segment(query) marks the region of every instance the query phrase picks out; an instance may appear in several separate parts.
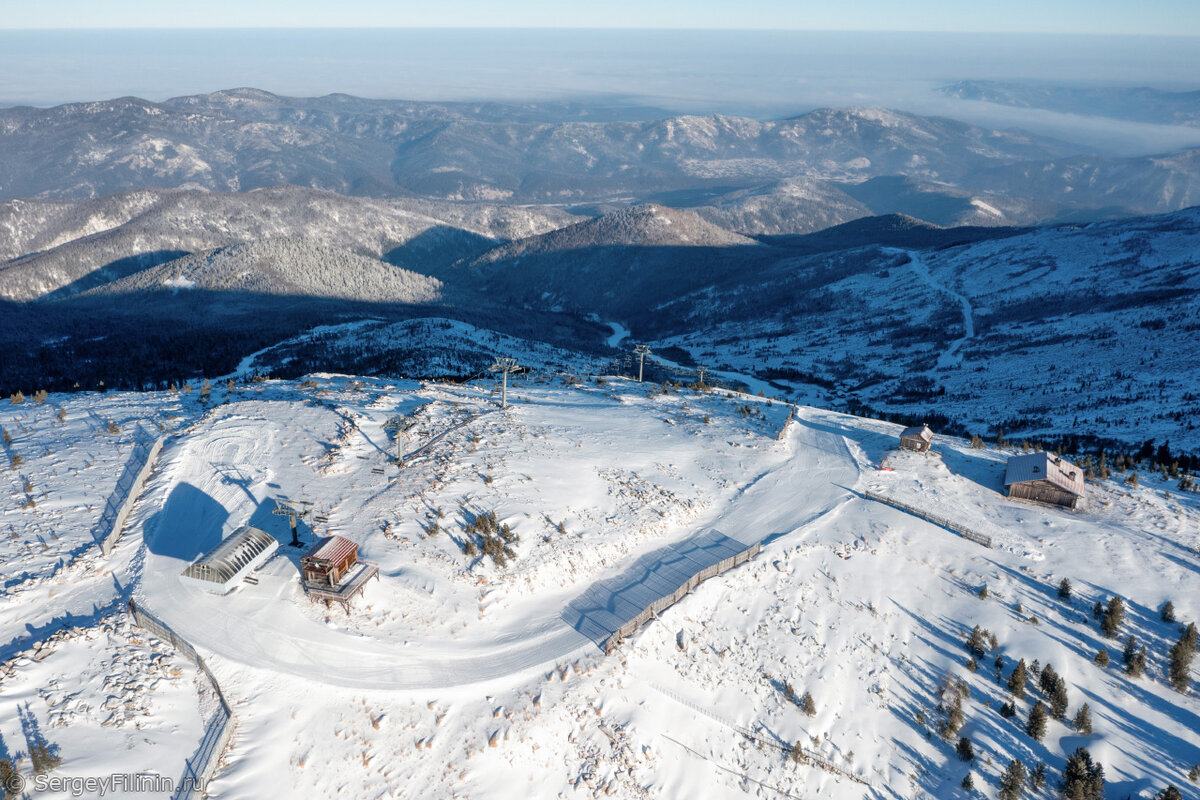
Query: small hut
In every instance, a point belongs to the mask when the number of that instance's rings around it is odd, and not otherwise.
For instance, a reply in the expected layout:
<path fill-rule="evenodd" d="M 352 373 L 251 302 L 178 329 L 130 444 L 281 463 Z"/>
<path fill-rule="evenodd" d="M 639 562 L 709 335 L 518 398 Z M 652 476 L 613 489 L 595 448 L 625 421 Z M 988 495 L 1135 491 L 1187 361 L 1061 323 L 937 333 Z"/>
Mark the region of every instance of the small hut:
<path fill-rule="evenodd" d="M 244 525 L 184 570 L 181 576 L 184 581 L 214 593 L 225 594 L 231 591 L 246 577 L 269 559 L 279 546 L 278 541 L 271 535 L 257 528 Z"/>
<path fill-rule="evenodd" d="M 378 577 L 378 565 L 358 559 L 358 545 L 350 540 L 340 536 L 332 535 L 321 539 L 305 554 L 301 557 L 302 585 L 307 595 L 313 600 L 324 600 L 327 606 L 332 602 L 340 602 L 348 613 L 350 600 L 363 589 L 366 582 L 372 577 Z"/>
<path fill-rule="evenodd" d="M 1007 461 L 1005 484 L 1009 497 L 1051 504 L 1075 509 L 1085 493 L 1084 471 L 1074 464 L 1044 451 L 1030 454 L 1014 456 Z"/>
<path fill-rule="evenodd" d="M 931 447 L 933 432 L 926 424 L 904 428 L 900 435 L 900 448 L 920 452 L 927 452 Z"/>

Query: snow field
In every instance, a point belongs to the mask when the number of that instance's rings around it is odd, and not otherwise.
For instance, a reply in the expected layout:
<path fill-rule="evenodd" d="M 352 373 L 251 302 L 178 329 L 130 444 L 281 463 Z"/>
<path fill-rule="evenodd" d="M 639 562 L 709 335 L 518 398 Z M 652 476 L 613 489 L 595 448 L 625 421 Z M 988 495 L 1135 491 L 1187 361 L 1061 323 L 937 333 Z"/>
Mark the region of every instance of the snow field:
<path fill-rule="evenodd" d="M 63 510 L 65 548 L 79 548 L 92 573 L 60 583 L 45 561 L 23 591 L 0 599 L 10 674 L 0 679 L 0 702 L 26 701 L 65 758 L 61 770 L 126 768 L 124 744 L 70 738 L 98 722 L 78 713 L 51 730 L 51 715 L 101 690 L 72 691 L 52 665 L 74 649 L 34 662 L 30 639 L 47 639 L 73 607 L 84 636 L 99 635 L 110 618 L 94 611 L 130 592 L 199 648 L 234 707 L 239 727 L 210 793 L 219 799 L 308 794 L 353 797 L 497 798 L 560 797 L 956 797 L 968 766 L 986 797 L 1011 757 L 1050 768 L 1049 799 L 1066 755 L 1083 743 L 1105 767 L 1111 796 L 1149 796 L 1170 782 L 1188 794 L 1187 768 L 1200 761 L 1200 700 L 1171 691 L 1164 678 L 1164 654 L 1179 632 L 1158 619 L 1157 608 L 1171 598 L 1180 621 L 1196 620 L 1200 509 L 1193 498 L 1153 486 L 1090 485 L 1086 508 L 1076 513 L 1010 501 L 999 495 L 1005 453 L 938 437 L 931 457 L 893 451 L 899 426 L 806 408 L 776 441 L 788 406 L 759 398 L 671 392 L 618 380 L 569 386 L 535 376 L 510 385 L 510 411 L 497 412 L 488 382 L 452 386 L 316 374 L 301 382 L 268 381 L 213 394 L 229 402 L 207 411 L 183 395 L 52 397 L 68 410 L 68 426 L 26 427 L 19 448 L 48 447 L 67 462 L 111 446 L 81 422 L 119 409 L 177 428 L 112 560 L 100 563 L 88 548 L 86 503 Z M 352 538 L 382 570 L 349 615 L 307 602 L 296 585 L 296 551 L 287 547 L 234 594 L 216 598 L 181 585 L 177 575 L 190 560 L 247 520 L 288 541 L 286 521 L 268 513 L 279 494 L 312 501 L 303 536 L 335 531 Z M 594 581 L 614 576 L 638 555 L 708 529 L 764 545 L 757 559 L 702 584 L 606 657 L 557 618 L 562 606 Z M 123 725 L 178 726 L 178 751 L 156 750 L 154 770 L 174 777 L 202 732 L 191 665 L 171 684 L 146 654 L 119 668 L 83 637 L 74 657 L 98 662 L 69 671 L 94 688 L 110 676 L 132 686 L 114 693 L 151 712 Z M 1022 731 L 1037 690 L 1031 687 L 1012 721 L 997 713 L 1008 695 L 992 671 L 999 654 L 1005 679 L 1019 658 L 1053 665 L 1068 685 L 1070 718 L 1085 700 L 1093 710 L 1094 734 L 1082 736 L 1055 719 L 1039 744 Z M 938 735 L 938 687 L 951 675 L 970 686 L 961 735 L 971 736 L 978 758 L 967 766 Z M 507 567 L 463 553 L 464 522 L 488 510 L 520 536 Z M 857 493 L 874 489 L 994 536 L 991 551 Z M 1104 640 L 1089 612 L 1117 592 L 1130 610 L 1119 639 Z M 968 672 L 963 639 L 975 624 L 994 632 L 999 646 Z M 1129 633 L 1148 646 L 1150 665 L 1143 679 L 1124 675 L 1119 652 Z M 867 784 L 786 758 L 783 748 L 796 742 Z M 394 414 L 413 422 L 397 443 L 383 425 Z M 784 691 L 813 694 L 817 713 L 808 717 Z M 5 511 L 15 525 L 42 512 L 39 506 Z M 399 449 L 410 454 L 440 436 L 401 468 L 388 460 Z M 115 479 L 124 463 L 114 455 L 98 475 Z M 1070 603 L 1055 595 L 1063 576 L 1075 585 Z M 1102 645 L 1114 660 L 1106 669 L 1091 660 Z M 6 429 L 29 409 L 4 407 Z M 20 728 L 0 727 L 11 751 Z"/>

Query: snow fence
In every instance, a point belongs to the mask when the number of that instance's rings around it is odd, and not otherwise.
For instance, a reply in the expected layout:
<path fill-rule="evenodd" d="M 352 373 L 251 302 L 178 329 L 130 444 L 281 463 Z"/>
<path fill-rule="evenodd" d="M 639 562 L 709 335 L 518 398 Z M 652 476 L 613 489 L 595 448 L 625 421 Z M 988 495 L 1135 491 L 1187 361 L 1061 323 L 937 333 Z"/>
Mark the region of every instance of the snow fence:
<path fill-rule="evenodd" d="M 630 569 L 616 578 L 594 584 L 565 608 L 561 616 L 565 622 L 590 639 L 606 653 L 611 653 L 621 641 L 659 613 L 678 601 L 700 583 L 747 561 L 759 552 L 760 544 L 747 545 L 716 531 L 711 531 L 693 539 L 673 544 L 639 558 Z"/>
<path fill-rule="evenodd" d="M 93 529 L 93 538 L 99 541 L 103 555 L 108 557 L 122 534 L 126 519 L 152 470 L 163 445 L 163 437 L 154 438 L 143 434 L 135 443 L 124 470 L 108 499 L 99 519 Z"/>
<path fill-rule="evenodd" d="M 868 499 L 895 507 L 959 534 L 964 538 L 988 548 L 992 548 L 992 540 L 990 536 L 978 533 L 960 524 L 940 516 L 935 515 L 887 496 L 868 490 L 864 490 L 863 495 Z"/>
<path fill-rule="evenodd" d="M 177 784 L 171 800 L 186 800 L 204 796 L 207 783 L 215 772 L 221 757 L 232 736 L 234 725 L 234 715 L 231 707 L 226 700 L 215 677 L 192 645 L 178 635 L 168 625 L 140 607 L 131 599 L 129 603 L 129 609 L 137 625 L 171 644 L 190 658 L 209 680 L 219 702 L 219 707 L 205 727 L 205 733 L 195 753 L 185 764 L 184 772 Z"/>

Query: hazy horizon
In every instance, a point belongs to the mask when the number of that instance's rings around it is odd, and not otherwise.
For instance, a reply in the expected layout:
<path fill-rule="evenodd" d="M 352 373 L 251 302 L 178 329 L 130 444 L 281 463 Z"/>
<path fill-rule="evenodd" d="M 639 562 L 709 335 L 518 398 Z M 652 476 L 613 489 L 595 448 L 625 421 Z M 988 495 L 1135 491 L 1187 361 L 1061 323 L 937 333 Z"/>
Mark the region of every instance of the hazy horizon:
<path fill-rule="evenodd" d="M 826 106 L 876 105 L 923 114 L 936 114 L 996 128 L 1017 127 L 1115 152 L 1157 152 L 1200 144 L 1200 130 L 1175 126 L 1134 123 L 949 99 L 934 92 L 937 87 L 963 80 L 989 80 L 1073 86 L 1146 86 L 1173 91 L 1200 89 L 1200 42 L 1199 38 L 1091 35 L 827 32 L 796 31 L 464 29 L 258 29 L 0 30 L 0 104 L 45 106 L 134 95 L 151 101 L 238 87 L 252 87 L 284 95 L 311 96 L 338 93 L 384 99 L 515 102 L 577 100 L 599 105 L 641 105 L 672 112 L 782 118 Z"/>

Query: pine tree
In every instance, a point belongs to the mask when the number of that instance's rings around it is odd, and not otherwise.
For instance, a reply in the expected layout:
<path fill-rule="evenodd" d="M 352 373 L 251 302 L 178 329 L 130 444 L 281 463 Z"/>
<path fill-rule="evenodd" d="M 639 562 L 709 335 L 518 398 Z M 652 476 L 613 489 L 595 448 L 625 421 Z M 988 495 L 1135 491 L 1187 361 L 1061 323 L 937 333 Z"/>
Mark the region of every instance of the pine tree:
<path fill-rule="evenodd" d="M 1128 676 L 1135 678 L 1139 678 L 1143 676 L 1145 672 L 1147 663 L 1147 653 L 1144 645 L 1133 656 L 1127 666 L 1125 671 Z"/>
<path fill-rule="evenodd" d="M 814 716 L 816 712 L 815 702 L 810 692 L 806 691 L 800 701 L 800 709 L 808 716 Z"/>
<path fill-rule="evenodd" d="M 1125 483 L 1135 487 L 1139 485 L 1139 480 L 1137 472 L 1130 472 L 1125 481 Z"/>
<path fill-rule="evenodd" d="M 956 694 L 954 700 L 948 713 L 947 718 L 941 727 L 941 734 L 945 740 L 950 740 L 956 735 L 965 722 L 965 716 L 963 711 L 962 694 Z"/>
<path fill-rule="evenodd" d="M 1026 729 L 1028 735 L 1037 741 L 1041 741 L 1046 732 L 1048 714 L 1045 705 L 1039 700 L 1035 704 L 1031 710 Z"/>
<path fill-rule="evenodd" d="M 974 782 L 971 773 L 968 771 L 960 784 L 962 789 L 969 793 L 974 791 Z"/>
<path fill-rule="evenodd" d="M 985 656 L 992 638 L 990 632 L 976 625 L 965 641 L 966 648 L 977 658 L 981 658 Z"/>
<path fill-rule="evenodd" d="M 1004 718 L 1013 718 L 1016 714 L 1015 704 L 1011 701 L 1007 701 L 1001 707 L 999 713 Z"/>
<path fill-rule="evenodd" d="M 1122 654 L 1122 660 L 1123 664 L 1128 665 L 1133 659 L 1137 651 L 1137 643 L 1136 638 L 1131 634 L 1127 639 Z"/>
<path fill-rule="evenodd" d="M 1194 764 L 1188 774 L 1188 779 L 1193 783 L 1200 781 L 1200 764 Z"/>
<path fill-rule="evenodd" d="M 1160 611 L 1160 615 L 1163 622 L 1171 623 L 1176 621 L 1175 613 L 1173 603 L 1168 599 L 1162 607 Z"/>
<path fill-rule="evenodd" d="M 11 761 L 6 758 L 0 758 L 0 796 L 5 800 L 15 800 L 21 796 L 20 788 L 23 784 L 23 780 L 19 772 Z"/>
<path fill-rule="evenodd" d="M 1062 786 L 1062 797 L 1066 800 L 1104 800 L 1104 771 L 1102 766 L 1094 762 L 1086 748 L 1079 747 L 1068 758 L 1064 770 Z"/>
<path fill-rule="evenodd" d="M 1183 800 L 1183 795 L 1174 785 L 1169 785 L 1164 789 L 1155 795 L 1155 800 Z"/>
<path fill-rule="evenodd" d="M 1109 655 L 1107 649 L 1101 648 L 1097 653 L 1094 659 L 1094 662 L 1101 667 L 1106 667 L 1109 663 Z"/>
<path fill-rule="evenodd" d="M 969 737 L 964 736 L 959 739 L 955 749 L 958 756 L 964 761 L 970 761 L 974 759 L 973 745 Z"/>
<path fill-rule="evenodd" d="M 1049 695 L 1051 715 L 1055 718 L 1061 720 L 1063 719 L 1069 706 L 1069 698 L 1065 682 L 1061 676 L 1056 676 L 1056 679 Z"/>
<path fill-rule="evenodd" d="M 994 668 L 997 682 L 1002 681 L 1003 667 L 1004 663 L 1003 656 L 998 654 L 994 662 Z"/>
<path fill-rule="evenodd" d="M 1022 788 L 1027 776 L 1026 768 L 1021 761 L 1013 758 L 1009 763 L 1000 781 L 1000 790 L 998 794 L 998 800 L 1016 800 L 1020 797 Z"/>
<path fill-rule="evenodd" d="M 1093 618 L 1098 620 L 1102 618 L 1104 610 L 1104 607 L 1101 601 L 1097 601 L 1093 607 L 1092 614 Z"/>
<path fill-rule="evenodd" d="M 1010 676 L 1008 682 L 1007 687 L 1014 697 L 1022 699 L 1025 695 L 1025 689 L 1027 681 L 1027 671 L 1024 659 L 1021 659 Z"/>
<path fill-rule="evenodd" d="M 1039 677 L 1039 687 L 1044 695 L 1048 696 L 1053 692 L 1058 676 L 1051 664 L 1047 664 L 1043 669 Z"/>
<path fill-rule="evenodd" d="M 984 443 L 981 437 L 977 434 L 973 434 L 970 441 L 970 445 L 972 449 L 981 449 L 984 447 Z"/>
<path fill-rule="evenodd" d="M 1169 658 L 1168 675 L 1172 688 L 1181 693 L 1186 692 L 1190 685 L 1190 677 L 1191 665 L 1196 652 L 1195 633 L 1195 626 L 1193 622 L 1185 629 L 1180 638 L 1172 647 L 1169 652 Z"/>
<path fill-rule="evenodd" d="M 1058 597 L 1064 600 L 1068 600 L 1071 598 L 1072 590 L 1071 581 L 1067 578 L 1063 578 L 1059 585 L 1058 592 Z"/>
<path fill-rule="evenodd" d="M 1101 623 L 1101 629 L 1108 638 L 1114 638 L 1124 620 L 1125 616 L 1125 608 L 1122 599 L 1118 596 L 1114 596 L 1110 600 L 1105 610 Z"/>
<path fill-rule="evenodd" d="M 1092 719 L 1089 705 L 1085 702 L 1080 708 L 1074 719 L 1074 727 L 1080 734 L 1089 735 L 1093 732 L 1092 723 Z"/>
<path fill-rule="evenodd" d="M 1045 784 L 1046 780 L 1047 772 L 1046 766 L 1043 762 L 1039 762 L 1035 767 L 1030 776 L 1030 783 L 1035 791 L 1040 791 Z"/>

